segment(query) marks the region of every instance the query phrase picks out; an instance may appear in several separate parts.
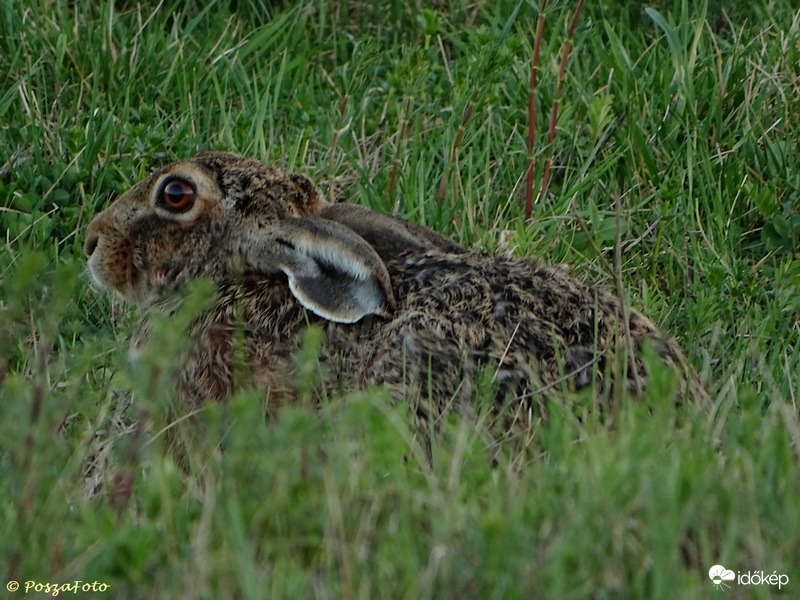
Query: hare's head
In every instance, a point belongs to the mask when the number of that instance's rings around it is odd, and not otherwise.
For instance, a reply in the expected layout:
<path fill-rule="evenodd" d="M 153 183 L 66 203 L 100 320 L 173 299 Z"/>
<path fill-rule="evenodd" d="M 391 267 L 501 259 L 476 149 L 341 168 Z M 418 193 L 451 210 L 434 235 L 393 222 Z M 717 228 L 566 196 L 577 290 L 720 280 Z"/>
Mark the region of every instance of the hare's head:
<path fill-rule="evenodd" d="M 353 322 L 368 314 L 385 314 L 394 305 L 389 277 L 381 258 L 363 238 L 344 225 L 318 216 L 327 204 L 309 180 L 232 154 L 208 153 L 163 168 L 129 190 L 91 222 L 86 232 L 85 247 L 93 280 L 143 306 L 158 301 L 190 279 L 207 276 L 217 283 L 234 281 L 243 271 L 273 276 L 283 273 L 296 299 L 307 308 L 321 317 L 340 322 Z"/>

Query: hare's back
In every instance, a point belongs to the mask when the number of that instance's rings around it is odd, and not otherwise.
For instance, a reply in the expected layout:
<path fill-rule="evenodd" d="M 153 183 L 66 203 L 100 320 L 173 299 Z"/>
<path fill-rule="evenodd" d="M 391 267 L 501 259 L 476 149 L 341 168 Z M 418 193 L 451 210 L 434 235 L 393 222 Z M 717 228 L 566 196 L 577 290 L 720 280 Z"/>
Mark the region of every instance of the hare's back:
<path fill-rule="evenodd" d="M 594 376 L 609 370 L 609 359 L 617 353 L 624 335 L 631 336 L 633 355 L 628 367 L 629 377 L 644 373 L 639 354 L 648 340 L 667 361 L 682 370 L 685 363 L 678 347 L 660 333 L 650 320 L 633 310 L 628 310 L 628 328 L 622 326 L 622 304 L 612 295 L 571 276 L 565 268 L 530 260 L 512 259 L 468 252 L 455 254 L 433 252 L 400 256 L 386 260 L 398 303 L 397 315 L 379 331 L 380 340 L 370 359 L 365 361 L 367 381 L 407 377 L 409 372 L 420 372 L 420 384 L 440 400 L 471 392 L 472 381 L 481 368 L 492 372 L 494 381 L 507 384 L 504 392 L 530 396 L 536 390 L 562 380 L 575 390 L 591 384 Z"/>

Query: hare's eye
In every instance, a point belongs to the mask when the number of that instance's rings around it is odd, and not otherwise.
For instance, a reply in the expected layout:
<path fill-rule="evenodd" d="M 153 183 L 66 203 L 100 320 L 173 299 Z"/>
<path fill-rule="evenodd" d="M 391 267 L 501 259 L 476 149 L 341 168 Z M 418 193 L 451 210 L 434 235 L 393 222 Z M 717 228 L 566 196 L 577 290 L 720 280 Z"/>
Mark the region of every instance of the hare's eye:
<path fill-rule="evenodd" d="M 163 206 L 169 210 L 175 212 L 182 212 L 188 210 L 194 204 L 195 196 L 195 190 L 190 184 L 183 180 L 175 179 L 167 182 L 163 187 L 160 196 L 160 200 Z"/>

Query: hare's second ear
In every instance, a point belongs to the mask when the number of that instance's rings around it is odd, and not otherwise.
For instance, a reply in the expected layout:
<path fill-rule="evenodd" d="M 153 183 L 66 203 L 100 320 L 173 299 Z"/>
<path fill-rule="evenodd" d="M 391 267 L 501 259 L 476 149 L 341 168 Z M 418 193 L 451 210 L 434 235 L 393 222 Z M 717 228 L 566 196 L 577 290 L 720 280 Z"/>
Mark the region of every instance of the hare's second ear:
<path fill-rule="evenodd" d="M 465 249 L 447 238 L 427 228 L 407 222 L 387 214 L 371 210 L 362 206 L 349 204 L 329 204 L 322 207 L 318 215 L 323 218 L 342 223 L 362 237 L 372 246 L 381 257 L 394 256 L 405 250 L 436 250 L 448 253 L 464 253 Z"/>
<path fill-rule="evenodd" d="M 395 306 L 389 275 L 381 259 L 365 240 L 341 224 L 317 217 L 287 218 L 255 235 L 243 250 L 247 266 L 257 271 L 268 272 L 282 271 L 287 275 L 290 288 L 294 296 L 305 308 L 328 320 L 344 323 L 353 323 L 370 314 L 388 315 Z"/>

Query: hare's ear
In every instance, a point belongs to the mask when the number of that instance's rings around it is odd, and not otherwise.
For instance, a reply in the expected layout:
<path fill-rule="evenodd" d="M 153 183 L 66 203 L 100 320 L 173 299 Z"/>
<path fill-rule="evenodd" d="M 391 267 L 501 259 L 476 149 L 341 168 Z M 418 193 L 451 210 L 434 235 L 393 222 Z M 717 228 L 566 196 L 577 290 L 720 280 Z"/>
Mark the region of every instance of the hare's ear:
<path fill-rule="evenodd" d="M 352 204 L 329 204 L 321 207 L 318 216 L 343 224 L 366 240 L 381 257 L 395 256 L 405 250 L 437 250 L 442 252 L 459 254 L 465 252 L 464 248 L 435 232 L 427 228 L 407 222 L 390 215 Z"/>
<path fill-rule="evenodd" d="M 260 231 L 248 240 L 247 247 L 243 248 L 245 263 L 249 268 L 263 272 L 283 271 L 287 276 L 292 293 L 304 307 L 321 317 L 335 322 L 353 323 L 370 314 L 388 316 L 395 306 L 389 275 L 381 259 L 365 240 L 343 225 L 317 217 L 301 217 L 285 219 Z"/>

